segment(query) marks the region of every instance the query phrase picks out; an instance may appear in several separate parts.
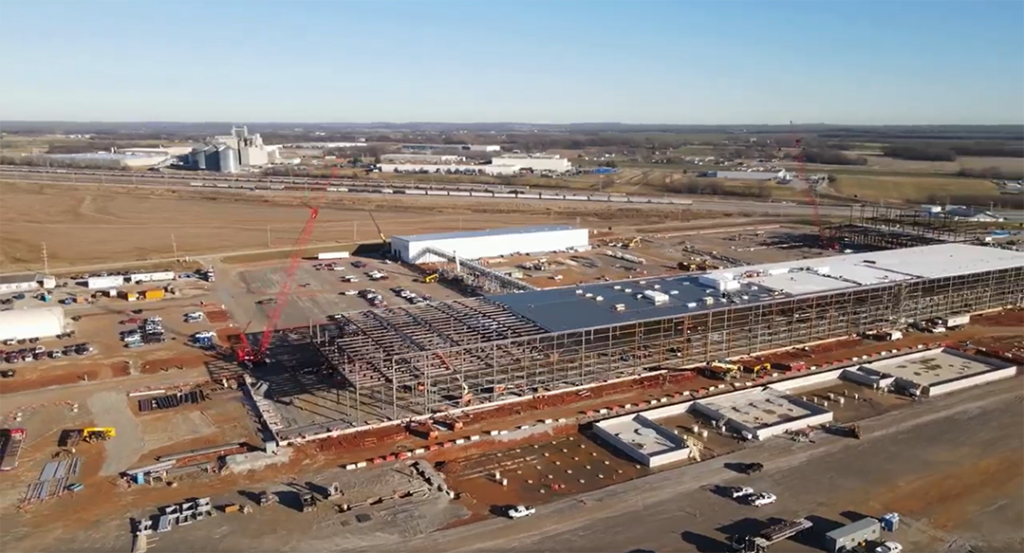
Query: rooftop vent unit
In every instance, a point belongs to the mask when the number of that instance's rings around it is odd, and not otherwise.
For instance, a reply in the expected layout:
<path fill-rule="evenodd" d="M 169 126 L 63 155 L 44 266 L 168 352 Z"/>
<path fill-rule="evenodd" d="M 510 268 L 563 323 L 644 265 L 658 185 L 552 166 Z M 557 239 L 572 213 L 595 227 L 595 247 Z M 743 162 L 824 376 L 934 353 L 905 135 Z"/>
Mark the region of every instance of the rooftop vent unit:
<path fill-rule="evenodd" d="M 625 304 L 615 304 L 613 308 L 617 312 L 624 312 L 626 307 Z"/>
<path fill-rule="evenodd" d="M 667 294 L 657 291 L 651 290 L 643 292 L 643 296 L 652 301 L 656 305 L 662 305 L 668 303 L 670 298 Z"/>
<path fill-rule="evenodd" d="M 595 297 L 594 296 L 595 301 L 599 301 L 597 302 L 603 301 L 604 297 L 599 295 Z"/>

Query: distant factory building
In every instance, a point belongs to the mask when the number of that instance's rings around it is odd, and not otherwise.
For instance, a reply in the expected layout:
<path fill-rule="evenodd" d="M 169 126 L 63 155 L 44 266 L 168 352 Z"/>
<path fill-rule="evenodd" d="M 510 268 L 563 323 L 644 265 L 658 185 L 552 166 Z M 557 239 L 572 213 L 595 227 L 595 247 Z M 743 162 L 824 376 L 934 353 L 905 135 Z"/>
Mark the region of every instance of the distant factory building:
<path fill-rule="evenodd" d="M 409 163 L 432 164 L 452 164 L 465 161 L 465 157 L 454 155 L 448 155 L 428 154 L 425 153 L 421 154 L 386 154 L 381 156 L 381 162 L 386 163 L 396 164 Z"/>
<path fill-rule="evenodd" d="M 791 180 L 791 175 L 784 170 L 776 172 L 770 171 L 709 171 L 698 173 L 699 177 L 715 178 L 733 180 L 752 180 L 763 181 L 778 180 L 784 182 Z"/>
<path fill-rule="evenodd" d="M 270 164 L 272 158 L 279 159 L 279 154 L 276 147 L 267 148 L 259 134 L 249 134 L 246 126 L 232 128 L 232 134 L 225 136 L 215 136 L 206 143 L 192 150 L 190 156 L 190 165 L 197 170 L 224 172 L 232 173 L 249 167 L 260 167 Z"/>
<path fill-rule="evenodd" d="M 453 151 L 452 150 L 462 151 L 485 152 L 501 152 L 501 145 L 495 145 L 454 144 L 403 144 L 401 147 L 402 151 L 411 152 Z"/>
<path fill-rule="evenodd" d="M 499 156 L 492 159 L 492 165 L 503 165 L 516 166 L 538 172 L 544 172 L 563 173 L 572 171 L 573 167 L 568 159 L 563 158 L 559 155 L 541 154 L 506 154 L 508 155 Z"/>
<path fill-rule="evenodd" d="M 509 165 L 471 165 L 449 164 L 442 165 L 436 164 L 395 164 L 383 163 L 378 165 L 379 171 L 385 173 L 428 174 L 454 174 L 500 176 L 514 176 L 520 173 L 522 167 Z"/>

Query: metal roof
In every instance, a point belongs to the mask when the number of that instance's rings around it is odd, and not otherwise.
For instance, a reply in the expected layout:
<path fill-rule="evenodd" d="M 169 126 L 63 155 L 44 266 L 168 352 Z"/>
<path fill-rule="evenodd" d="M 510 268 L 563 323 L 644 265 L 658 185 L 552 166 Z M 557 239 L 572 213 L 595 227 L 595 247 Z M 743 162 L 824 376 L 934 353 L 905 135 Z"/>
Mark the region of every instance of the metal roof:
<path fill-rule="evenodd" d="M 699 283 L 695 275 L 665 278 L 654 278 L 550 289 L 497 296 L 489 298 L 552 332 L 556 332 L 677 316 L 726 306 L 727 302 L 718 291 Z M 772 291 L 743 284 L 740 289 L 732 292 L 734 304 L 754 303 L 771 299 Z M 649 290 L 668 294 L 668 301 L 658 306 L 641 294 Z M 624 306 L 622 311 L 615 311 L 616 304 Z M 708 305 L 708 297 L 713 303 Z"/>
<path fill-rule="evenodd" d="M 43 276 L 33 273 L 28 274 L 6 275 L 0 275 L 0 284 L 11 284 L 34 283 L 41 279 Z"/>
<path fill-rule="evenodd" d="M 557 231 L 572 230 L 578 228 L 568 225 L 537 225 L 533 226 L 513 227 L 506 228 L 466 231 L 458 231 L 406 236 L 393 236 L 392 239 L 404 240 L 408 242 L 421 241 L 430 241 L 479 237 L 539 233 Z"/>
<path fill-rule="evenodd" d="M 839 541 L 851 536 L 870 530 L 875 527 L 880 526 L 880 522 L 876 519 L 872 518 L 865 518 L 828 532 L 826 536 L 832 540 Z"/>
<path fill-rule="evenodd" d="M 552 332 L 558 332 L 679 316 L 734 305 L 759 303 L 782 297 L 796 297 L 901 281 L 952 276 L 1024 266 L 1024 253 L 988 247 L 959 244 L 943 244 L 912 248 L 743 267 L 714 271 L 708 275 L 736 281 L 738 287 L 725 299 L 719 291 L 701 283 L 695 275 L 641 279 L 567 287 L 496 296 L 489 298 Z M 668 301 L 658 306 L 645 297 L 636 298 L 646 290 L 655 290 L 669 295 Z M 621 312 L 613 307 L 622 304 Z"/>

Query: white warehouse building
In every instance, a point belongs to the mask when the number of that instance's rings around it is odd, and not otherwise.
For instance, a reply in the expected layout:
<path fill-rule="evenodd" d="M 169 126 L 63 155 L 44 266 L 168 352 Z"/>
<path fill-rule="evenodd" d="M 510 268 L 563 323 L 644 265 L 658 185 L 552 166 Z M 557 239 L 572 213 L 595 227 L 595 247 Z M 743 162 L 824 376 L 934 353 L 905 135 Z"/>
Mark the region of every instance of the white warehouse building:
<path fill-rule="evenodd" d="M 534 171 L 545 172 L 563 173 L 572 171 L 573 167 L 568 159 L 563 158 L 558 155 L 542 154 L 507 154 L 509 155 L 499 156 L 492 159 L 492 165 L 501 165 L 516 166 Z"/>
<path fill-rule="evenodd" d="M 65 333 L 66 324 L 63 307 L 58 306 L 11 310 L 0 312 L 0 341 L 52 337 Z"/>
<path fill-rule="evenodd" d="M 390 164 L 382 163 L 377 166 L 381 173 L 433 174 L 456 174 L 502 176 L 514 176 L 519 174 L 521 168 L 519 166 L 505 165 L 447 165 L 425 164 Z"/>
<path fill-rule="evenodd" d="M 437 263 L 446 260 L 424 250 L 431 248 L 466 259 L 476 259 L 514 254 L 531 254 L 589 247 L 589 233 L 588 229 L 562 225 L 543 225 L 472 231 L 465 231 L 408 236 L 393 236 L 391 242 L 392 252 L 405 262 L 416 263 Z"/>

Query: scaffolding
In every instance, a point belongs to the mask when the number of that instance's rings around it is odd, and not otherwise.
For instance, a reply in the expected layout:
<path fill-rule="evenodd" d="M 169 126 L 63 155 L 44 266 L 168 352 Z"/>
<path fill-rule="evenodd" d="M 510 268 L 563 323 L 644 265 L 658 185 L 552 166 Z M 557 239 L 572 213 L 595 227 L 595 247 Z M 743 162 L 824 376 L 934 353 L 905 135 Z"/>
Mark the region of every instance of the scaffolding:
<path fill-rule="evenodd" d="M 882 249 L 895 249 L 953 242 L 967 242 L 977 238 L 985 225 L 952 216 L 946 212 L 931 212 L 918 209 L 897 208 L 874 205 L 850 206 L 850 212 L 848 221 L 824 227 L 826 241 L 845 245 L 867 246 Z"/>
<path fill-rule="evenodd" d="M 403 308 L 345 314 L 339 322 L 321 328 L 312 339 L 328 365 L 343 376 L 347 401 L 354 402 L 357 425 L 369 411 L 384 419 L 400 420 L 419 415 L 429 415 L 467 406 L 467 398 L 477 405 L 640 375 L 651 370 L 677 368 L 872 331 L 937 317 L 1024 305 L 1024 266 L 951 277 L 932 278 L 845 289 L 809 296 L 777 299 L 652 320 L 552 333 L 489 300 L 481 298 Z"/>

